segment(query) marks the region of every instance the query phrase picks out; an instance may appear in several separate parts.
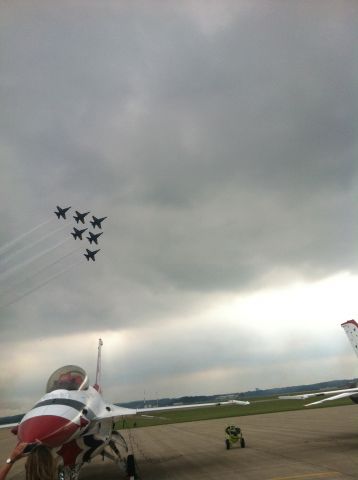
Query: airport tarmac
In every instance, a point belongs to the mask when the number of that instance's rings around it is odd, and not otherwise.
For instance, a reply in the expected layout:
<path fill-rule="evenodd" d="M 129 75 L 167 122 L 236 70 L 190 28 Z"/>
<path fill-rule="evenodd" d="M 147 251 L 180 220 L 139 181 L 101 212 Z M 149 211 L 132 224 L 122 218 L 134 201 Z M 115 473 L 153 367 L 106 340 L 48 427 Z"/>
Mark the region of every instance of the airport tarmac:
<path fill-rule="evenodd" d="M 304 409 L 299 411 L 230 418 L 134 429 L 127 432 L 127 437 L 136 457 L 139 479 L 144 480 L 215 480 L 227 478 L 247 480 L 346 480 L 358 479 L 358 405 L 317 409 Z M 99 458 L 81 470 L 80 479 L 87 480 L 124 480 L 125 476 L 119 472 L 118 467 Z M 242 429 L 247 448 L 235 447 L 227 451 L 224 442 L 224 429 L 229 423 L 238 424 Z M 0 435 L 0 452 L 3 459 L 7 457 L 10 448 L 16 441 L 7 430 L 1 430 Z M 16 463 L 7 478 L 17 480 L 24 479 L 23 461 Z"/>

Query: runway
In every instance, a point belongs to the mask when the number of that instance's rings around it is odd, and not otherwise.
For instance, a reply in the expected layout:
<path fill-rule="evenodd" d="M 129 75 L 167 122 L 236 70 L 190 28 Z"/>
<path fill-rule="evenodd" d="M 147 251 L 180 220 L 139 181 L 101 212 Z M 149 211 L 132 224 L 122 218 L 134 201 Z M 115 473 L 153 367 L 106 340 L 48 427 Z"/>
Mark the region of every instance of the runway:
<path fill-rule="evenodd" d="M 358 479 L 358 405 L 315 409 L 222 419 L 134 429 L 127 433 L 127 438 L 133 449 L 137 463 L 139 478 L 143 480 L 215 480 L 228 478 L 244 480 L 346 480 Z M 80 478 L 84 480 L 117 480 L 126 479 L 117 466 L 97 458 L 94 463 L 84 466 Z M 238 424 L 242 429 L 247 448 L 235 447 L 227 451 L 224 444 L 224 428 L 230 423 Z M 15 443 L 12 435 L 3 429 L 0 433 L 0 449 L 3 460 L 7 457 L 10 445 Z M 24 479 L 23 466 L 18 462 L 14 467 L 7 479 Z"/>

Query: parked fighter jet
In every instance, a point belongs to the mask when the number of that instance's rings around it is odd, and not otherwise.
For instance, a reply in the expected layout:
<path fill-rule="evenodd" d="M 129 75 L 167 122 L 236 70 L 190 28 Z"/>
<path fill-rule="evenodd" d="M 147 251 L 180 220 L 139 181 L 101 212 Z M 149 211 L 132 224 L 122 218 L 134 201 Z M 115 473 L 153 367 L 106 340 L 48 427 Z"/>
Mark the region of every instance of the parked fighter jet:
<path fill-rule="evenodd" d="M 97 225 L 99 227 L 97 228 L 102 228 L 101 225 L 101 223 L 108 217 L 103 217 L 99 219 L 94 216 L 92 216 L 92 218 L 93 220 L 89 222 L 92 224 L 92 225 L 94 229 Z"/>
<path fill-rule="evenodd" d="M 313 393 L 296 395 L 282 396 L 278 397 L 281 399 L 306 399 L 314 397 L 318 397 L 329 396 L 327 398 L 304 405 L 309 406 L 323 403 L 329 401 L 331 401 L 348 397 L 354 402 L 352 403 L 358 403 L 358 387 L 354 387 L 352 388 L 329 391 L 321 391 Z M 358 356 L 358 323 L 354 320 L 349 320 L 341 324 L 342 328 L 344 329 L 357 356 Z"/>
<path fill-rule="evenodd" d="M 86 258 L 88 262 L 90 258 L 94 261 L 95 261 L 95 254 L 100 251 L 100 249 L 93 251 L 92 251 L 88 249 L 86 249 L 87 253 L 87 254 L 85 253 L 84 255 Z"/>
<path fill-rule="evenodd" d="M 134 479 L 135 471 L 135 464 L 131 445 L 127 445 L 126 441 L 119 431 L 115 430 L 115 422 L 122 420 L 125 416 L 162 410 L 168 410 L 211 405 L 216 404 L 184 405 L 179 406 L 146 408 L 137 410 L 122 407 L 107 403 L 102 397 L 100 381 L 101 375 L 101 348 L 103 343 L 100 338 L 98 348 L 96 379 L 94 386 L 90 386 L 87 374 L 80 366 L 68 365 L 57 369 L 50 377 L 47 383 L 46 393 L 11 431 L 18 436 L 19 442 L 32 443 L 42 443 L 49 447 L 59 458 L 59 478 L 66 480 L 77 480 L 80 469 L 85 462 L 90 462 L 92 458 L 98 455 L 106 456 L 125 469 L 130 479 Z M 250 402 L 236 401 L 236 405 L 246 405 Z"/>
<path fill-rule="evenodd" d="M 89 242 L 91 245 L 93 241 L 96 244 L 98 244 L 98 240 L 99 236 L 100 236 L 104 233 L 103 232 L 97 233 L 99 234 L 94 234 L 91 232 L 89 232 L 89 237 L 85 237 L 89 240 Z"/>
<path fill-rule="evenodd" d="M 80 230 L 78 230 L 75 226 L 74 229 L 73 227 L 74 231 L 75 232 L 71 232 L 71 235 L 74 237 L 75 241 L 78 237 L 81 241 L 82 239 L 82 235 L 87 229 L 87 228 Z"/>
<path fill-rule="evenodd" d="M 85 222 L 85 218 L 90 212 L 81 213 L 77 211 L 75 211 L 76 215 L 77 216 L 73 216 L 77 223 L 81 222 L 83 225 Z"/>
<path fill-rule="evenodd" d="M 61 216 L 64 219 L 66 219 L 66 212 L 72 207 L 62 208 L 56 205 L 57 211 L 54 212 L 57 216 L 59 220 Z"/>

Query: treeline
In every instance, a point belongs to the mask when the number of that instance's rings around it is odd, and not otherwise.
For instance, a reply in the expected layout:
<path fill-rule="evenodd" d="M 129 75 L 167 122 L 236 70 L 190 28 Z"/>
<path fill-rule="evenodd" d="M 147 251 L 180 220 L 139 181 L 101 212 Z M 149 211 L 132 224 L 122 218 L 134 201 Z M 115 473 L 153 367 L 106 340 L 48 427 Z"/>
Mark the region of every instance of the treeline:
<path fill-rule="evenodd" d="M 160 407 L 201 403 L 217 403 L 232 399 L 240 399 L 244 400 L 265 397 L 303 393 L 322 390 L 327 390 L 357 387 L 358 379 L 344 379 L 312 384 L 266 389 L 257 389 L 244 392 L 229 393 L 223 394 L 191 396 L 187 396 L 172 398 L 166 398 L 146 400 L 139 400 L 119 404 L 124 407 L 131 408 Z M 0 425 L 11 424 L 18 424 L 25 414 L 21 414 L 12 416 L 0 417 Z"/>
<path fill-rule="evenodd" d="M 139 400 L 130 402 L 122 403 L 119 405 L 129 408 L 137 408 L 154 407 L 158 406 L 160 407 L 187 404 L 219 402 L 232 399 L 252 399 L 261 397 L 265 397 L 303 393 L 322 390 L 327 390 L 345 388 L 349 388 L 357 386 L 358 379 L 344 379 L 342 380 L 336 380 L 305 385 L 300 385 L 267 389 L 257 389 L 243 392 L 209 395 L 191 396 L 187 396 L 172 398 L 166 398 L 146 400 Z"/>

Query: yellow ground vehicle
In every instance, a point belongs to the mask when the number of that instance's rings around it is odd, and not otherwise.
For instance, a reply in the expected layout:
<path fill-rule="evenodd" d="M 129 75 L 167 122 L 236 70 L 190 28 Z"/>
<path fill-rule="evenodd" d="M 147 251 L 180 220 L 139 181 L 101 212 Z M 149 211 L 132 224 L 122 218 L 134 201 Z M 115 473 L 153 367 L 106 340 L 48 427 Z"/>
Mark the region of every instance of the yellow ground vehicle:
<path fill-rule="evenodd" d="M 240 427 L 234 425 L 230 425 L 225 428 L 225 439 L 226 449 L 230 449 L 234 444 L 239 443 L 241 447 L 241 448 L 245 448 L 245 441 L 241 431 Z"/>

